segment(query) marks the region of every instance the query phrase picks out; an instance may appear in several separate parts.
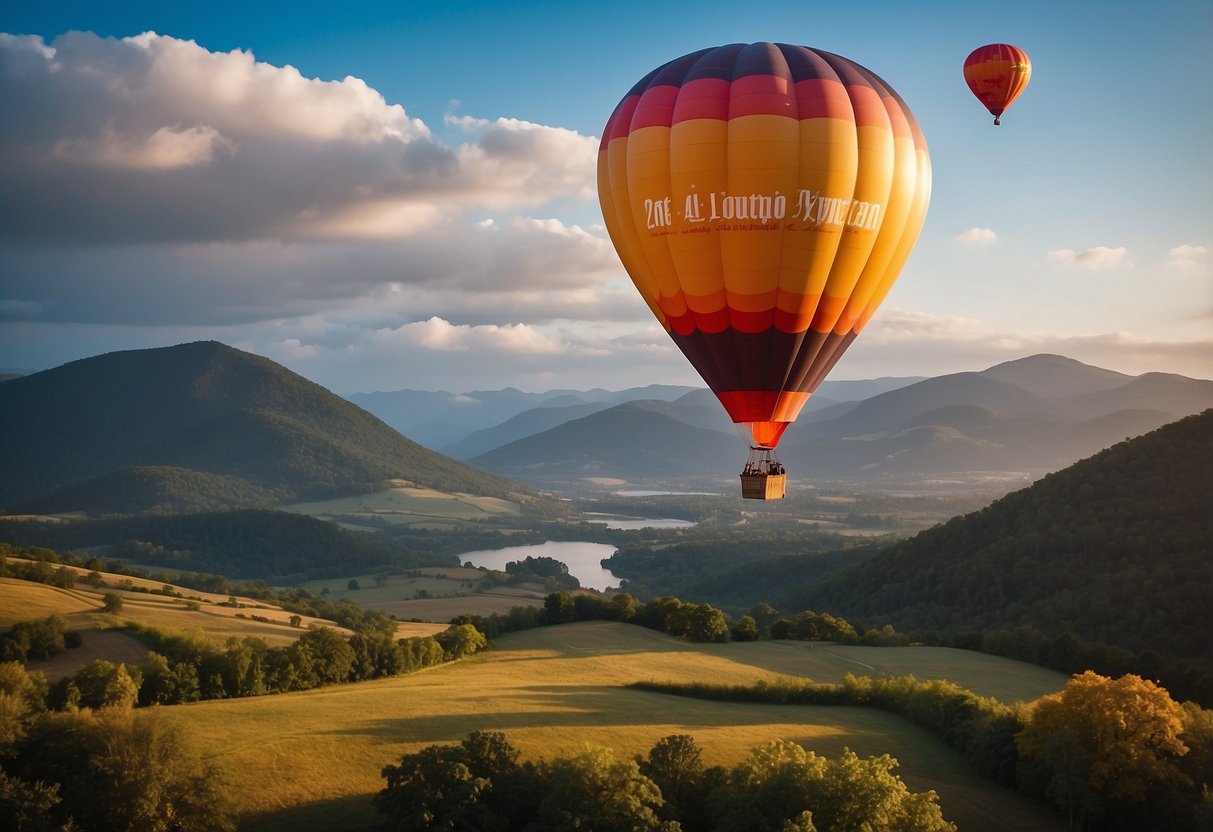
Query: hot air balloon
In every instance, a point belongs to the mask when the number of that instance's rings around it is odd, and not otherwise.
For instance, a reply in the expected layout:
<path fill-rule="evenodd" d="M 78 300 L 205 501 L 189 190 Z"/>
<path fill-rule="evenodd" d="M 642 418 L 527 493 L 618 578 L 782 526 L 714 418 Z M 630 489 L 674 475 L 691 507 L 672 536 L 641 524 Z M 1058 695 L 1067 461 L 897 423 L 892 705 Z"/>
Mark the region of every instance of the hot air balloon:
<path fill-rule="evenodd" d="M 964 77 L 972 92 L 995 117 L 994 124 L 999 125 L 1001 115 L 1025 89 L 1031 77 L 1031 62 L 1023 50 L 1011 44 L 999 43 L 982 46 L 970 53 L 964 64 Z"/>
<path fill-rule="evenodd" d="M 923 134 L 902 99 L 874 73 L 839 55 L 792 44 L 752 43 L 707 48 L 664 64 L 641 79 L 622 99 L 605 125 L 598 158 L 598 190 L 606 227 L 626 269 L 652 312 L 720 401 L 751 449 L 742 480 L 743 498 L 783 498 L 787 479 L 775 452 L 781 436 L 887 295 L 910 253 L 925 218 L 930 192 L 930 162 Z"/>

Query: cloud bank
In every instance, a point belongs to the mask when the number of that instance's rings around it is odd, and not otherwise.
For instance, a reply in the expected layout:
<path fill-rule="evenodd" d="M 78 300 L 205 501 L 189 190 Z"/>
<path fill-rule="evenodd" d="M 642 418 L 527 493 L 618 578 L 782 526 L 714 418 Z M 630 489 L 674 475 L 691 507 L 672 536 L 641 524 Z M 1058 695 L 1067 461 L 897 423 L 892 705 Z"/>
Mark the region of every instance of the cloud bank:
<path fill-rule="evenodd" d="M 627 386 L 654 381 L 697 384 L 697 378 L 633 290 L 596 215 L 596 137 L 504 116 L 447 115 L 445 126 L 459 131 L 453 144 L 356 77 L 325 81 L 260 61 L 248 51 L 214 52 L 195 42 L 150 33 L 119 39 L 72 31 L 55 39 L 0 34 L 0 349 L 14 368 L 37 369 L 99 352 L 213 338 L 268 356 L 340 392 L 407 387 L 428 389 L 569 386 Z M 1165 356 L 1177 366 L 1211 345 L 1207 341 L 1151 342 L 1128 336 L 1025 336 L 999 332 L 971 319 L 882 312 L 839 368 L 840 377 L 923 372 L 943 355 L 994 362 L 1028 351 L 1067 351 L 1079 358 Z M 1132 266 L 1126 247 L 1049 251 L 1057 266 L 1097 270 Z M 1203 244 L 1172 247 L 1164 263 L 1186 274 L 1207 274 L 1210 258 Z M 972 247 L 1000 244 L 994 229 L 973 226 L 951 240 Z"/>
<path fill-rule="evenodd" d="M 212 52 L 194 42 L 148 33 L 119 40 L 73 31 L 47 43 L 37 36 L 0 36 L 0 322 L 31 326 L 85 327 L 208 328 L 235 340 L 261 326 L 248 347 L 308 361 L 338 348 L 370 349 L 385 341 L 423 351 L 535 356 L 566 352 L 569 344 L 536 328 L 552 322 L 608 318 L 648 327 L 648 312 L 622 280 L 622 269 L 604 232 L 551 216 L 557 206 L 593 210 L 598 140 L 569 130 L 506 118 L 450 117 L 467 141 L 447 147 L 421 122 L 355 77 L 329 81 L 305 77 L 296 68 L 258 62 L 249 51 Z"/>

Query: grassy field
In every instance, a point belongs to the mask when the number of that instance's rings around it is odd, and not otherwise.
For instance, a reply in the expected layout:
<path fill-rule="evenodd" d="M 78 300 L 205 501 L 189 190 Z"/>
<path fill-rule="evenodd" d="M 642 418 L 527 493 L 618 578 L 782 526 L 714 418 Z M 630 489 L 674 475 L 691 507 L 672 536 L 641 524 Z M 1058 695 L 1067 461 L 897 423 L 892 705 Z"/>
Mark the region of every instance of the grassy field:
<path fill-rule="evenodd" d="M 51 682 L 73 674 L 89 662 L 100 659 L 116 662 L 138 662 L 148 650 L 140 641 L 116 629 L 132 622 L 169 631 L 196 633 L 214 645 L 222 645 L 229 637 L 258 637 L 273 647 L 291 643 L 310 625 L 327 626 L 348 635 L 348 631 L 333 622 L 309 616 L 301 616 L 301 627 L 290 626 L 291 612 L 251 598 L 237 597 L 238 607 L 219 606 L 231 597 L 181 588 L 184 599 L 108 587 L 92 588 L 80 583 L 69 589 L 9 578 L 0 578 L 0 628 L 22 621 L 39 620 L 56 613 L 64 617 L 70 629 L 80 632 L 81 646 L 29 665 L 29 669 L 43 672 Z M 398 622 L 397 638 L 430 635 L 443 630 L 446 624 Z M 110 592 L 123 597 L 123 609 L 118 615 L 102 612 L 103 594 Z M 131 585 L 160 589 L 164 584 L 134 578 Z M 102 576 L 110 583 L 126 580 L 125 576 L 106 573 Z M 266 621 L 253 620 L 253 615 Z"/>
<path fill-rule="evenodd" d="M 373 530 L 388 525 L 403 525 L 427 528 L 444 528 L 471 520 L 514 517 L 521 513 L 518 503 L 498 498 L 442 492 L 395 480 L 394 487 L 380 492 L 317 502 L 301 503 L 279 506 L 283 510 L 335 521 L 350 528 L 361 530 Z"/>
<path fill-rule="evenodd" d="M 376 575 L 358 575 L 332 579 L 310 581 L 300 586 L 318 595 L 327 588 L 326 598 L 335 601 L 346 597 L 369 609 L 381 610 L 402 620 L 419 619 L 423 621 L 446 622 L 461 614 L 489 615 L 508 612 L 510 608 L 523 605 L 542 606 L 547 594 L 540 585 L 503 586 L 482 592 L 476 589 L 485 579 L 485 572 L 461 567 L 432 567 L 413 571 L 408 575 L 380 576 L 381 584 L 376 582 Z M 348 584 L 351 579 L 358 581 L 359 589 L 350 591 Z"/>
<path fill-rule="evenodd" d="M 805 670 L 822 682 L 841 677 L 852 664 L 884 651 L 875 647 L 851 657 L 836 648 L 796 650 L 773 644 L 690 645 L 639 627 L 599 622 L 544 628 L 505 636 L 477 658 L 403 677 L 273 697 L 209 702 L 166 708 L 164 714 L 179 719 L 198 747 L 239 785 L 244 830 L 365 829 L 379 821 L 368 800 L 382 785 L 380 769 L 405 754 L 435 743 L 455 743 L 475 729 L 502 730 L 528 759 L 574 754 L 588 742 L 610 746 L 620 755 L 644 754 L 659 738 L 676 732 L 694 735 L 709 763 L 733 764 L 756 744 L 784 736 L 830 756 L 847 747 L 864 756 L 889 752 L 902 763 L 899 772 L 913 790 L 937 789 L 945 815 L 965 830 L 1062 829 L 1050 813 L 982 780 L 967 770 L 961 757 L 928 732 L 890 714 L 864 708 L 751 705 L 705 702 L 622 688 L 635 680 L 747 683 Z M 981 679 L 988 693 L 1010 700 L 1060 689 L 1066 678 L 1046 671 L 1032 672 L 1014 662 L 962 652 L 910 648 L 890 654 L 890 665 L 910 664 L 921 679 L 937 671 L 952 679 Z"/>

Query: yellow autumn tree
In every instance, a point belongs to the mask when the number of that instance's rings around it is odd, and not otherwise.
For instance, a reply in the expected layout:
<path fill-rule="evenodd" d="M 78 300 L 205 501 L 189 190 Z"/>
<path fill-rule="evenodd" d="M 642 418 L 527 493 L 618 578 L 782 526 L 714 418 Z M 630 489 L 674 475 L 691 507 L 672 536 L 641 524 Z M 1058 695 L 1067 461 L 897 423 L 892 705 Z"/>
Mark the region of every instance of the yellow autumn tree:
<path fill-rule="evenodd" d="M 1088 671 L 1073 677 L 1062 692 L 1040 698 L 1032 709 L 1027 726 L 1015 737 L 1020 755 L 1034 759 L 1049 771 L 1049 795 L 1071 813 L 1071 821 L 1091 813 L 1103 799 L 1143 802 L 1152 784 L 1184 780 L 1176 760 L 1189 751 L 1180 738 L 1184 728 L 1183 710 L 1164 688 L 1131 673 L 1114 680 Z"/>

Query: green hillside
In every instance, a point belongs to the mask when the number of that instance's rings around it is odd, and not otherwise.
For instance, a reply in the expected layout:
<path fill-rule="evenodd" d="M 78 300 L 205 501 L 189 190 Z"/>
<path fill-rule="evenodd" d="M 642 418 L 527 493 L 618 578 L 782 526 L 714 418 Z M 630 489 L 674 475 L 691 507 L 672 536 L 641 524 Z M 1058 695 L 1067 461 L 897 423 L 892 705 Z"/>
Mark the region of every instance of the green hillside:
<path fill-rule="evenodd" d="M 412 568 L 423 565 L 459 565 L 453 553 L 426 546 L 412 546 L 383 537 L 352 533 L 330 522 L 292 513 L 260 510 L 240 510 L 183 515 L 116 518 L 57 524 L 0 520 L 0 540 L 20 546 L 43 546 L 62 551 L 87 550 L 126 560 L 132 560 L 152 571 L 164 569 L 217 574 L 236 579 L 261 578 L 285 582 L 335 576 L 387 568 Z"/>
<path fill-rule="evenodd" d="M 784 608 L 826 610 L 870 623 L 890 621 L 900 630 L 955 632 L 1031 626 L 1053 639 L 1069 632 L 1086 641 L 1169 658 L 1213 660 L 1213 517 L 1209 497 L 1213 489 L 1213 409 L 1112 447 L 975 512 L 935 527 L 817 583 L 788 594 Z"/>
<path fill-rule="evenodd" d="M 527 500 L 536 499 L 522 487 L 468 467 L 417 445 L 362 409 L 269 360 L 213 342 L 198 342 L 166 348 L 108 353 L 0 384 L 0 458 L 5 459 L 6 475 L 0 483 L 0 508 L 32 512 L 88 511 L 94 513 L 263 505 L 374 491 L 387 479 L 405 479 L 440 490 Z"/>

